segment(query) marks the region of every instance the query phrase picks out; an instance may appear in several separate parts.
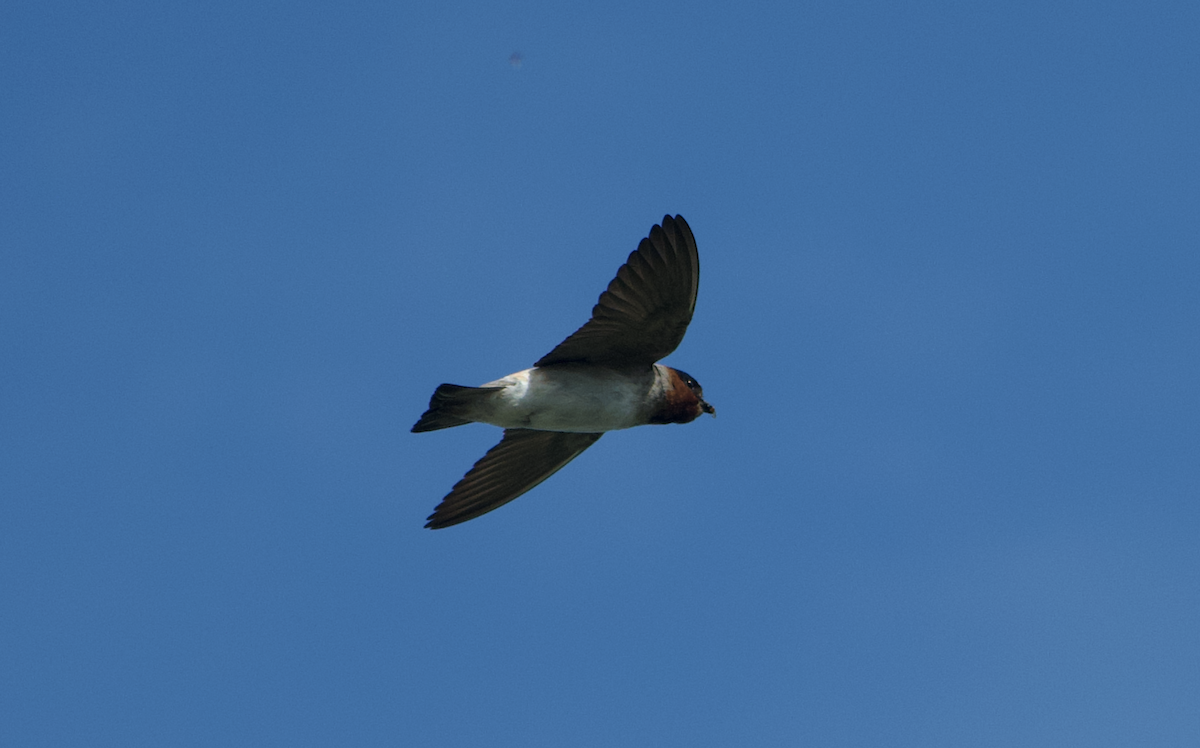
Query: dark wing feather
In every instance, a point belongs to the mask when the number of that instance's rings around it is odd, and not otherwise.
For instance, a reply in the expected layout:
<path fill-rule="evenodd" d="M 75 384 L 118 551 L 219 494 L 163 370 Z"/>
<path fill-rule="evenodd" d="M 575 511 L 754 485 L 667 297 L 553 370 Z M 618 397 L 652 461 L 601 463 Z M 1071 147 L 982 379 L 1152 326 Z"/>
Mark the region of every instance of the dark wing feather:
<path fill-rule="evenodd" d="M 699 262 L 694 236 L 682 216 L 664 216 L 661 226 L 654 226 L 621 268 L 595 306 L 589 321 L 537 362 L 536 366 L 573 362 L 600 364 L 652 364 L 672 352 L 680 343 L 692 318 L 698 292 Z"/>
<path fill-rule="evenodd" d="M 429 517 L 426 527 L 437 529 L 464 522 L 486 513 L 522 495 L 558 471 L 601 437 L 602 433 L 575 433 L 506 428 L 501 442 L 487 452 L 453 488 Z"/>

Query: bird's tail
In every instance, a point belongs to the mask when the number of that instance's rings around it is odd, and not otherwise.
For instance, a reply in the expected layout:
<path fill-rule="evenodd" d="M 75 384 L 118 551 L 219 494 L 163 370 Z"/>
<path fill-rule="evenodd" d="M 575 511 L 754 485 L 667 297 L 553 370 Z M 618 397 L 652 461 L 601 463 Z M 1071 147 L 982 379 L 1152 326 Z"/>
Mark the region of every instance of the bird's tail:
<path fill-rule="evenodd" d="M 492 387 L 468 387 L 451 384 L 441 384 L 432 396 L 428 409 L 411 429 L 412 432 L 424 432 L 454 427 L 473 422 L 471 415 L 480 398 L 499 388 Z"/>

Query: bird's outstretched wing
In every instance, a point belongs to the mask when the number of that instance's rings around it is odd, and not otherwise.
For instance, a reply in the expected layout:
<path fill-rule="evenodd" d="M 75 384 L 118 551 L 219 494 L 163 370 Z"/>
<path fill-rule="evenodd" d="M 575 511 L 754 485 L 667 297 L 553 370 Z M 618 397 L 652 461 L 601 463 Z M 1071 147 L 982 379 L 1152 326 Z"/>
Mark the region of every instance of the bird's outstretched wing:
<path fill-rule="evenodd" d="M 428 518 L 427 528 L 438 529 L 467 521 L 490 511 L 518 497 L 536 486 L 563 467 L 600 438 L 602 433 L 576 433 L 507 428 L 500 443 L 488 451 L 454 487 Z"/>
<path fill-rule="evenodd" d="M 650 365 L 672 352 L 680 343 L 692 318 L 698 292 L 699 262 L 695 239 L 686 221 L 678 215 L 673 218 L 665 215 L 661 225 L 655 225 L 620 269 L 595 306 L 590 320 L 534 365 L 541 367 L 552 364 L 574 362 L 615 365 Z"/>

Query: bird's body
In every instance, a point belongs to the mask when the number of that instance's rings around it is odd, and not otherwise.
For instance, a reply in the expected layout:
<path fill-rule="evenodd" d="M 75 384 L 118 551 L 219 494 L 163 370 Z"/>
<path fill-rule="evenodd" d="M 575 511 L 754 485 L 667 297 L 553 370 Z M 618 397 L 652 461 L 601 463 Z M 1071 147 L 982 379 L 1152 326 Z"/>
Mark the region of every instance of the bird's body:
<path fill-rule="evenodd" d="M 667 217 L 641 243 L 595 306 L 591 320 L 532 367 L 474 388 L 444 383 L 436 389 L 427 411 L 413 427 L 414 432 L 431 431 L 476 422 L 503 427 L 506 435 L 452 490 L 430 517 L 427 527 L 438 528 L 466 521 L 516 498 L 554 473 L 607 432 L 641 425 L 691 422 L 703 412 L 714 413 L 696 381 L 683 372 L 654 362 L 677 347 L 692 317 L 698 286 L 699 264 L 694 239 L 684 219 Z"/>
<path fill-rule="evenodd" d="M 598 433 L 657 423 L 688 422 L 701 412 L 698 398 L 686 384 L 686 376 L 658 363 L 650 367 L 616 368 L 595 365 L 567 363 L 527 369 L 474 388 L 443 384 L 434 398 L 441 401 L 437 412 L 471 422 L 485 423 L 501 427 L 563 432 Z"/>

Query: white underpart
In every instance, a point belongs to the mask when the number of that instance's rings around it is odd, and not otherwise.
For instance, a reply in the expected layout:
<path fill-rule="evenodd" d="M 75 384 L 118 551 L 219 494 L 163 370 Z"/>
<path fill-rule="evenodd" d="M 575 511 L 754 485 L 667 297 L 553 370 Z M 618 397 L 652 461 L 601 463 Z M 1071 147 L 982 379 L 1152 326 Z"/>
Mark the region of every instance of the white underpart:
<path fill-rule="evenodd" d="M 659 365 L 641 372 L 617 371 L 596 366 L 576 365 L 559 365 L 547 368 L 533 368 L 514 373 L 482 386 L 503 388 L 482 404 L 475 420 L 503 427 L 568 432 L 599 432 L 622 429 L 645 424 L 656 403 L 661 400 L 670 378 L 666 368 Z"/>

